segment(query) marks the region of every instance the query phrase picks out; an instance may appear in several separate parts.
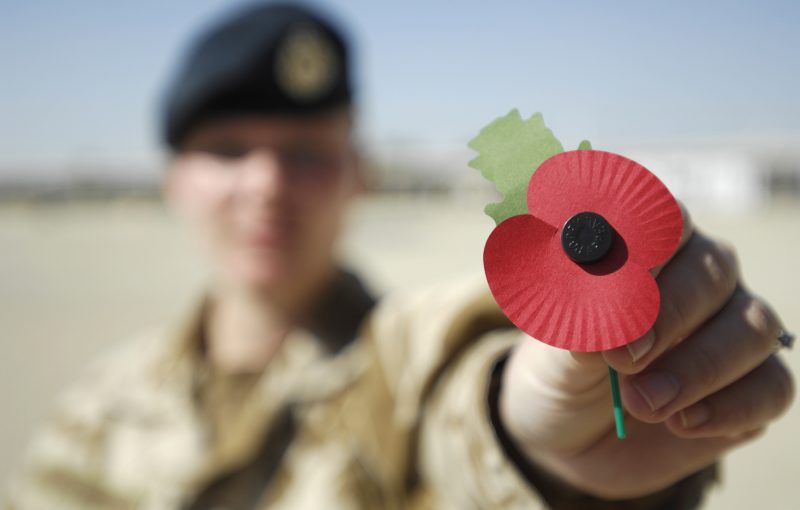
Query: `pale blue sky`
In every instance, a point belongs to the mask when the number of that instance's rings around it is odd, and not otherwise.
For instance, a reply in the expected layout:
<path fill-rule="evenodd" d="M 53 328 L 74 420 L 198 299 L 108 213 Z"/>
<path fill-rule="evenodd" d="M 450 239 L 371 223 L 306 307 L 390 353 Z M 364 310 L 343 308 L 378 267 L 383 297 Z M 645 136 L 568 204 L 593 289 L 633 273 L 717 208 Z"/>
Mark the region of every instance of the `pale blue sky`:
<path fill-rule="evenodd" d="M 468 2 L 335 0 L 317 2 L 350 27 L 358 48 L 361 101 L 366 137 L 380 143 L 399 140 L 443 144 L 464 143 L 491 119 L 517 106 L 525 115 L 540 110 L 559 137 L 571 146 L 585 136 L 598 145 L 674 139 L 800 133 L 800 1 L 648 1 L 602 2 L 472 1 Z M 0 173 L 15 167 L 62 167 L 94 162 L 138 165 L 157 160 L 156 105 L 161 88 L 191 33 L 233 2 L 217 0 L 139 0 L 131 3 L 90 0 L 0 0 Z"/>

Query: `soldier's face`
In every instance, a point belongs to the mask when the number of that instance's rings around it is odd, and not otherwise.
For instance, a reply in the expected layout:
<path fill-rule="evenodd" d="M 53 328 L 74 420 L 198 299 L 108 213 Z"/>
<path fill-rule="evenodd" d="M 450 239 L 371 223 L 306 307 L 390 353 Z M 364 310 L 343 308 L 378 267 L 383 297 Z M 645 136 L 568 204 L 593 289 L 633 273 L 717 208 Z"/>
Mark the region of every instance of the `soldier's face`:
<path fill-rule="evenodd" d="M 332 267 L 334 246 L 345 209 L 360 185 L 355 152 L 352 145 L 349 115 L 345 111 L 311 118 L 237 117 L 212 121 L 196 128 L 187 137 L 169 172 L 165 188 L 170 202 L 188 219 L 210 250 L 218 275 L 227 283 L 256 287 L 276 294 L 296 292 L 325 275 Z"/>

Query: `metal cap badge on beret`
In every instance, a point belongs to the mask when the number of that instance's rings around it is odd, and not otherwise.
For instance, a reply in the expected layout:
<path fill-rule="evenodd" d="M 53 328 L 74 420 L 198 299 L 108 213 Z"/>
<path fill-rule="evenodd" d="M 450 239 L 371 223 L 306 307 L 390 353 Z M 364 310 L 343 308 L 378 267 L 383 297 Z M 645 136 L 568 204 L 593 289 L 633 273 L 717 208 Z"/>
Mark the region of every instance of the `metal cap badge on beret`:
<path fill-rule="evenodd" d="M 325 18 L 305 7 L 296 5 L 267 3 L 247 7 L 226 18 L 199 37 L 190 48 L 190 52 L 168 88 L 163 103 L 163 140 L 171 148 L 178 149 L 188 130 L 199 122 L 213 117 L 240 113 L 304 115 L 317 113 L 352 102 L 352 90 L 348 66 L 348 50 L 344 36 Z"/>

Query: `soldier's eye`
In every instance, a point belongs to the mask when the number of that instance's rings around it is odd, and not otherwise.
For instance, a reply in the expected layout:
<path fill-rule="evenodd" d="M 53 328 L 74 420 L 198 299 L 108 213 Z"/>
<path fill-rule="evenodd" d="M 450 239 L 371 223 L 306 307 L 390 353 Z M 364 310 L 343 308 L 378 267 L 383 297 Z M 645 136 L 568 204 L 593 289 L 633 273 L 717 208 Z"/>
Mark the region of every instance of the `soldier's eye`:
<path fill-rule="evenodd" d="M 216 145 L 210 145 L 199 149 L 200 151 L 221 159 L 239 159 L 247 155 L 250 151 L 250 147 L 234 144 L 220 144 Z"/>
<path fill-rule="evenodd" d="M 299 171 L 313 171 L 325 166 L 328 159 L 324 152 L 313 147 L 300 145 L 289 147 L 283 151 L 283 156 L 285 164 L 290 168 Z"/>
<path fill-rule="evenodd" d="M 288 172 L 291 178 L 301 181 L 316 182 L 324 181 L 337 173 L 338 169 L 337 158 L 335 153 L 324 148 L 311 145 L 298 145 L 284 148 L 281 152 L 282 163 Z"/>

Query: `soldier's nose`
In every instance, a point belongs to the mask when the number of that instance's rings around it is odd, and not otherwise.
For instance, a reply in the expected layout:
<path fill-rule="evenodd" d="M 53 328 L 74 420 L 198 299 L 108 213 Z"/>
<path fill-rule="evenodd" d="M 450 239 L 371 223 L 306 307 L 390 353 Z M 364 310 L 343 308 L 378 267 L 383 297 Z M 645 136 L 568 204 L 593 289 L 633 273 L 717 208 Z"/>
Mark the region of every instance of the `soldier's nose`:
<path fill-rule="evenodd" d="M 274 151 L 264 148 L 259 148 L 248 153 L 245 159 L 240 173 L 239 186 L 239 191 L 241 195 L 264 201 L 269 201 L 280 197 L 286 192 L 288 184 L 285 171 L 282 167 L 278 154 Z"/>

